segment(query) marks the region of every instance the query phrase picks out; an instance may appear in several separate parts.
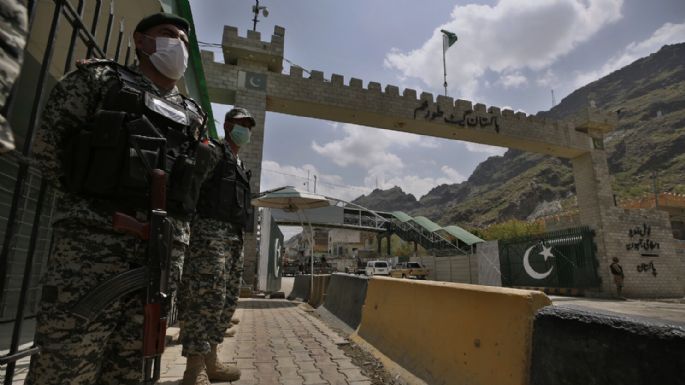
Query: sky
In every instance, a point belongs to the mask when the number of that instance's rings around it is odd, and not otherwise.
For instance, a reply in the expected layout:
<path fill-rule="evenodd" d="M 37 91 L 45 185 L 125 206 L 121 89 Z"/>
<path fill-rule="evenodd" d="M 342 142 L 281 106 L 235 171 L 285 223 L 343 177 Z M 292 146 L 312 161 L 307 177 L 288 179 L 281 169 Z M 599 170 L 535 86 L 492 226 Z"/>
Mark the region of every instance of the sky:
<path fill-rule="evenodd" d="M 308 70 L 320 70 L 328 80 L 332 73 L 363 79 L 365 88 L 369 81 L 438 94 L 443 94 L 442 29 L 456 33 L 458 41 L 446 51 L 448 96 L 533 114 L 553 107 L 552 90 L 557 103 L 574 90 L 659 49 L 662 45 L 685 42 L 685 0 L 502 0 L 498 1 L 390 0 L 259 0 L 270 12 L 266 18 L 260 14 L 257 29 L 268 42 L 276 24 L 285 28 L 284 73 L 292 62 Z M 461 182 L 467 179 L 478 164 L 489 157 L 503 154 L 507 149 L 275 113 L 266 114 L 261 190 L 287 185 L 311 190 L 320 193 L 349 201 L 376 188 L 386 189 L 397 186 L 419 198 L 440 184 Z M 190 0 L 198 39 L 206 43 L 220 43 L 224 25 L 236 26 L 243 37 L 252 26 L 254 0 Z M 213 104 L 214 117 L 222 117 L 230 106 Z M 220 61 L 222 56 L 218 48 L 203 48 L 215 51 Z"/>

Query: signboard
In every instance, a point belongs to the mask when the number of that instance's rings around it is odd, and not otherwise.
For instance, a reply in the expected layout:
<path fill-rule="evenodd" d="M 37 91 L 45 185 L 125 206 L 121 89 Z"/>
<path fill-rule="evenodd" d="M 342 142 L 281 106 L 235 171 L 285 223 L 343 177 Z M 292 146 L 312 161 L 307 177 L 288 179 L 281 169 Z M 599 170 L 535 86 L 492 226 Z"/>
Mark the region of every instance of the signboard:
<path fill-rule="evenodd" d="M 271 209 L 263 208 L 261 212 L 260 233 L 260 239 L 258 273 L 258 289 L 265 292 L 271 292 L 280 291 L 282 274 L 283 259 L 285 255 L 284 250 L 284 237 L 277 224 L 273 219 L 271 213 Z"/>

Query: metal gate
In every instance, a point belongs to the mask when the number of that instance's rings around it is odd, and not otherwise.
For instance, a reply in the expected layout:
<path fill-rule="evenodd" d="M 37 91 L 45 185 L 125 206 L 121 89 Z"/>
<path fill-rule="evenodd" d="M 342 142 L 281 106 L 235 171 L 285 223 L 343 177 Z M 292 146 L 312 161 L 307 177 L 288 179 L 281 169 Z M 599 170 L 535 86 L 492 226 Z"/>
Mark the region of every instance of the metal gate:
<path fill-rule="evenodd" d="M 40 275 L 35 267 L 43 265 L 49 249 L 51 234 L 49 225 L 54 194 L 43 179 L 30 156 L 35 132 L 42 107 L 49 91 L 48 83 L 57 35 L 70 36 L 63 73 L 73 70 L 75 48 L 85 47 L 87 57 L 105 58 L 112 42 L 116 44 L 115 60 L 127 65 L 131 57 L 130 41 L 124 55 L 120 55 L 124 33 L 123 22 L 121 18 L 118 34 L 112 35 L 115 16 L 113 2 L 110 2 L 109 12 L 104 21 L 104 38 L 99 41 L 94 36 L 102 35 L 103 21 L 100 16 L 103 0 L 96 0 L 92 20 L 84 20 L 85 0 L 79 0 L 77 6 L 72 5 L 77 1 L 57 0 L 45 0 L 40 3 L 53 2 L 54 7 L 47 37 L 30 36 L 34 39 L 45 39 L 46 44 L 40 64 L 40 70 L 35 76 L 37 85 L 33 94 L 26 132 L 17 134 L 18 146 L 23 136 L 21 150 L 0 156 L 0 180 L 2 193 L 10 197 L 11 204 L 0 209 L 0 226 L 5 230 L 0 257 L 0 300 L 4 310 L 0 317 L 3 322 L 13 322 L 12 335 L 9 347 L 0 346 L 9 352 L 0 357 L 0 365 L 4 367 L 4 385 L 10 385 L 13 380 L 17 361 L 38 352 L 40 348 L 33 346 L 20 349 L 20 339 L 27 312 L 37 304 L 39 298 L 38 289 L 30 290 L 31 283 L 36 283 Z M 30 27 L 32 32 L 38 1 L 28 1 Z M 5 107 L 10 112 L 12 104 L 17 102 L 16 92 L 12 93 Z M 10 269 L 19 261 L 24 261 L 23 269 Z M 12 314 L 4 314 L 8 308 L 16 311 Z M 11 303 L 16 298 L 16 303 Z"/>
<path fill-rule="evenodd" d="M 597 287 L 601 284 L 597 272 L 596 246 L 593 241 L 595 232 L 587 227 L 580 227 L 552 232 L 541 235 L 502 241 L 499 242 L 500 261 L 503 286 L 545 287 L 552 288 L 586 288 Z"/>

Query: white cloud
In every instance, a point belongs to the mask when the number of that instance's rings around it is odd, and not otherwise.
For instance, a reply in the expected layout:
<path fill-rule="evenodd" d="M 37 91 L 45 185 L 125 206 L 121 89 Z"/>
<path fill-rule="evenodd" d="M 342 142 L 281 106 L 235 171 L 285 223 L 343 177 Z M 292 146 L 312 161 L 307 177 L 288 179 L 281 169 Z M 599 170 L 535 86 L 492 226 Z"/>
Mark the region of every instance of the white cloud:
<path fill-rule="evenodd" d="M 489 70 L 500 74 L 513 73 L 523 69 L 542 70 L 591 37 L 604 26 L 620 19 L 623 0 L 501 0 L 493 6 L 470 4 L 454 8 L 449 22 L 435 28 L 432 35 L 421 47 L 406 53 L 394 48 L 386 55 L 385 66 L 400 71 L 400 79 L 417 78 L 433 89 L 439 89 L 442 84 L 442 29 L 455 32 L 460 40 L 447 51 L 448 83 L 455 92 L 450 92 L 463 98 L 474 98 L 483 76 Z M 521 77 L 509 77 L 510 85 L 520 84 Z"/>
<path fill-rule="evenodd" d="M 404 165 L 401 159 L 395 154 L 388 150 L 392 147 L 406 148 L 410 146 L 437 147 L 438 143 L 435 139 L 413 134 L 372 128 L 351 124 L 341 124 L 341 129 L 345 136 L 341 139 L 331 141 L 322 145 L 314 141 L 311 146 L 315 152 L 330 159 L 338 165 L 344 167 L 352 165 L 364 168 L 375 174 L 390 172 L 403 169 Z"/>
<path fill-rule="evenodd" d="M 527 79 L 524 75 L 519 72 L 513 72 L 515 73 L 510 73 L 500 76 L 498 83 L 502 85 L 505 89 L 510 88 L 516 88 L 527 83 Z"/>
<path fill-rule="evenodd" d="M 606 62 L 600 69 L 584 73 L 578 74 L 573 83 L 574 88 L 581 87 L 631 63 L 640 58 L 648 55 L 657 51 L 664 45 L 679 43 L 685 41 L 685 22 L 678 24 L 666 23 L 654 32 L 650 37 L 643 41 L 630 43 L 624 48 L 620 54 L 613 57 Z"/>
<path fill-rule="evenodd" d="M 558 83 L 559 79 L 557 75 L 551 69 L 547 69 L 545 72 L 538 76 L 536 80 L 536 84 L 543 87 L 549 87 Z"/>
<path fill-rule="evenodd" d="M 347 184 L 341 176 L 332 174 L 324 174 L 318 171 L 316 167 L 308 164 L 301 167 L 286 165 L 280 165 L 278 162 L 266 160 L 262 162 L 262 170 L 260 186 L 262 191 L 284 186 L 290 185 L 302 190 L 306 191 L 309 185 L 309 191 L 313 192 L 315 183 L 314 176 L 316 176 L 316 192 L 323 195 L 349 201 L 363 194 L 368 194 L 373 189 L 363 186 L 356 186 Z M 309 184 L 307 179 L 309 174 Z"/>

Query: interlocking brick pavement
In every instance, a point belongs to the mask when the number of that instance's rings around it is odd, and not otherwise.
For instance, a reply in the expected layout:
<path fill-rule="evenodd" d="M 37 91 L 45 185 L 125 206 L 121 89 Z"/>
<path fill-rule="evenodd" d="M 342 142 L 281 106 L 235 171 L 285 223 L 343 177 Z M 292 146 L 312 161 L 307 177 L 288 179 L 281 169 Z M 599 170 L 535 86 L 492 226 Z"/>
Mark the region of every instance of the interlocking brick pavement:
<path fill-rule="evenodd" d="M 345 341 L 321 321 L 309 314 L 306 308 L 286 300 L 270 299 L 241 299 L 236 314 L 240 319 L 235 337 L 225 339 L 220 348 L 220 357 L 223 361 L 236 364 L 242 371 L 241 379 L 232 385 L 370 385 L 371 381 L 352 362 L 336 344 Z M 186 359 L 180 355 L 181 349 L 180 344 L 167 347 L 163 358 L 160 384 L 167 385 L 178 384 L 182 377 Z"/>

